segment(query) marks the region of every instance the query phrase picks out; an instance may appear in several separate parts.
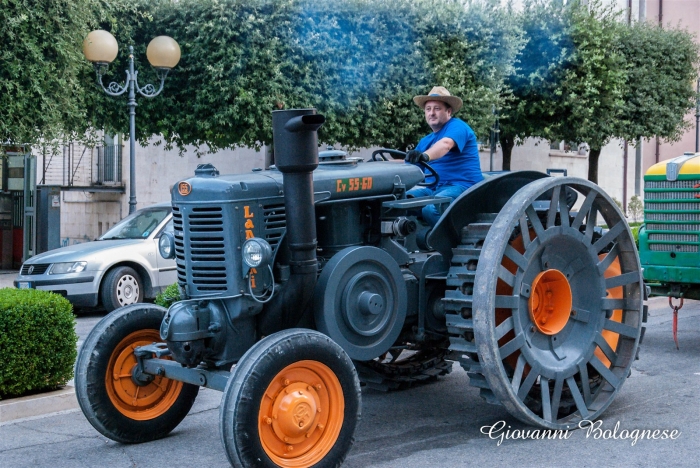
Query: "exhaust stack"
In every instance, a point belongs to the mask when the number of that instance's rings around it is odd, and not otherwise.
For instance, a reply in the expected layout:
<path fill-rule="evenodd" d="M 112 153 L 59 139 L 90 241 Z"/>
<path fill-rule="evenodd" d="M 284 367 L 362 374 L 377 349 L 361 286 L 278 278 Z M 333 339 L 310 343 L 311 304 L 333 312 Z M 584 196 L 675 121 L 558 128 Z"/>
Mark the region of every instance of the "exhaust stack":
<path fill-rule="evenodd" d="M 316 113 L 315 109 L 291 109 L 293 110 L 273 111 L 272 116 L 275 165 L 283 175 L 286 221 L 286 238 L 291 252 L 290 269 L 290 278 L 279 293 L 274 297 L 265 309 L 260 319 L 259 326 L 261 334 L 268 335 L 276 331 L 295 326 L 300 319 L 312 295 L 316 281 L 318 268 L 316 256 L 317 239 L 315 217 L 313 179 L 313 172 L 318 166 L 318 146 L 317 131 L 325 121 L 325 116 Z"/>

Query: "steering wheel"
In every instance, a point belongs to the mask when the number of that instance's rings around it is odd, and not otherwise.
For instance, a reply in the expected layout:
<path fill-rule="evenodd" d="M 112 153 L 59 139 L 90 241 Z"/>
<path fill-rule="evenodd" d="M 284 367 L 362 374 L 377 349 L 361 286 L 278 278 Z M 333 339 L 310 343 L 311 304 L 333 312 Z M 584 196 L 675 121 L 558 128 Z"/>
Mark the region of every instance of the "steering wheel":
<path fill-rule="evenodd" d="M 381 148 L 372 152 L 371 159 L 373 161 L 388 161 L 387 155 L 392 157 L 394 159 L 404 159 L 406 155 L 406 152 L 394 149 Z M 417 165 L 430 173 L 426 175 L 426 179 L 433 178 L 433 182 L 422 182 L 415 185 L 431 188 L 437 186 L 439 182 L 439 176 L 436 170 L 428 164 L 424 162 L 419 162 Z"/>
<path fill-rule="evenodd" d="M 402 151 L 394 149 L 380 148 L 380 149 L 373 151 L 371 157 L 371 161 L 388 161 L 387 156 L 391 156 L 392 159 L 399 159 L 404 160 L 406 153 Z"/>

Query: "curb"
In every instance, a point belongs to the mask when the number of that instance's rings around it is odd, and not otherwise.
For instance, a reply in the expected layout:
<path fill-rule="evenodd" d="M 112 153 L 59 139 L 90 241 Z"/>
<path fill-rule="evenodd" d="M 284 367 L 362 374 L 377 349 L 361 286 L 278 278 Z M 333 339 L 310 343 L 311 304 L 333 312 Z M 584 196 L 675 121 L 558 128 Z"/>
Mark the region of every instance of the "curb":
<path fill-rule="evenodd" d="M 46 393 L 4 400 L 0 400 L 0 424 L 6 423 L 15 420 L 47 415 L 54 413 L 75 409 L 79 407 L 74 387 L 67 384 L 64 388 L 54 391 Z"/>

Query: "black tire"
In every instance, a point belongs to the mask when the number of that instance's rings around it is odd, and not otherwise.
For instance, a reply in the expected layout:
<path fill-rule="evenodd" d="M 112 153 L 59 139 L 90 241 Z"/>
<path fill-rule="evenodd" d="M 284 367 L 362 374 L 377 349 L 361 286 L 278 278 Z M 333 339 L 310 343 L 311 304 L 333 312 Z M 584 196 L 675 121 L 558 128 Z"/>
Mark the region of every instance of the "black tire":
<path fill-rule="evenodd" d="M 106 274 L 101 286 L 101 293 L 102 305 L 108 312 L 124 306 L 143 302 L 144 296 L 143 282 L 139 275 L 132 267 L 122 266 L 113 269 Z"/>
<path fill-rule="evenodd" d="M 110 439 L 123 443 L 140 443 L 162 438 L 173 430 L 184 418 L 192 407 L 199 390 L 198 386 L 183 383 L 157 376 L 149 385 L 138 387 L 142 395 L 152 395 L 161 390 L 163 396 L 154 399 L 148 407 L 142 406 L 134 409 L 118 397 L 133 385 L 128 377 L 123 377 L 108 386 L 106 376 L 110 373 L 114 374 L 119 362 L 123 363 L 122 369 L 128 369 L 132 362 L 128 358 L 129 348 L 134 344 L 144 343 L 158 336 L 160 324 L 167 309 L 151 304 L 137 304 L 121 308 L 102 319 L 89 334 L 78 355 L 75 372 L 75 386 L 78 402 L 85 416 L 95 429 Z"/>
<path fill-rule="evenodd" d="M 317 387 L 319 396 L 327 387 L 329 395 L 335 384 L 343 391 L 340 400 L 331 398 L 326 411 L 308 411 L 314 417 L 294 419 L 305 432 L 299 431 L 298 440 L 305 441 L 304 437 L 320 437 L 309 447 L 305 447 L 303 442 L 290 441 L 288 446 L 303 452 L 297 457 L 292 457 L 293 466 L 335 467 L 341 465 L 352 445 L 357 424 L 360 420 L 361 406 L 360 383 L 351 360 L 338 344 L 326 336 L 316 331 L 304 329 L 289 329 L 270 335 L 253 346 L 241 359 L 233 371 L 225 390 L 220 409 L 220 435 L 230 463 L 236 467 L 276 467 L 285 465 L 275 461 L 267 454 L 272 442 L 287 443 L 270 439 L 281 423 L 282 417 L 273 424 L 271 418 L 264 418 L 266 401 L 278 401 L 272 398 L 264 400 L 265 395 L 276 394 L 278 399 L 308 384 L 315 385 L 303 387 L 313 393 Z M 333 374 L 331 379 L 320 379 L 329 386 L 316 385 L 303 379 L 290 381 L 285 379 L 283 385 L 275 382 L 282 381 L 287 369 L 299 370 L 294 366 L 302 367 L 309 362 L 320 364 Z M 343 421 L 333 421 L 330 415 L 325 425 L 317 426 L 321 414 L 332 414 L 342 408 Z M 274 385 L 285 386 L 286 391 L 272 392 Z M 304 404 L 294 405 L 294 412 Z M 269 429 L 264 425 L 263 418 L 268 421 Z M 331 447 L 323 451 L 320 446 Z M 324 452 L 314 457 L 310 454 Z M 271 409 L 275 404 L 267 404 Z M 264 436 L 267 446 L 263 446 Z"/>

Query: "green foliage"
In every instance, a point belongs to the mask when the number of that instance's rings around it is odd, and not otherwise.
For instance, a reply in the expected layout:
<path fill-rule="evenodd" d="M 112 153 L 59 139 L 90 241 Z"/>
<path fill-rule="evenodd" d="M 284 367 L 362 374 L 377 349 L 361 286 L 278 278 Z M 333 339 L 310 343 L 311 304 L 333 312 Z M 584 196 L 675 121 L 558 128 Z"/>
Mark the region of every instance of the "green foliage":
<path fill-rule="evenodd" d="M 166 308 L 169 308 L 174 302 L 178 302 L 182 299 L 180 293 L 177 283 L 170 285 L 163 291 L 157 295 L 154 302 L 156 304 Z"/>
<path fill-rule="evenodd" d="M 617 197 L 612 197 L 613 202 L 615 203 L 620 210 L 620 211 L 624 212 L 623 207 L 621 201 L 616 198 Z"/>
<path fill-rule="evenodd" d="M 85 59 L 82 53 L 82 42 L 86 34 L 101 22 L 113 22 L 114 16 L 123 10 L 122 4 L 127 0 L 117 0 L 108 4 L 100 0 L 0 0 L 0 36 L 2 40 L 0 51 L 0 142 L 9 142 L 17 144 L 29 143 L 34 144 L 42 140 L 49 141 L 56 138 L 82 139 L 90 124 L 88 110 L 93 102 L 92 67 Z"/>
<path fill-rule="evenodd" d="M 664 29 L 652 24 L 643 22 L 619 28 L 618 48 L 625 58 L 626 83 L 623 96 L 624 105 L 615 135 L 631 141 L 658 136 L 670 141 L 678 141 L 691 122 L 685 120 L 687 113 L 694 108 L 696 96 L 694 85 L 698 75 L 699 47 L 692 35 L 686 31 L 675 29 Z"/>
<path fill-rule="evenodd" d="M 30 392 L 53 389 L 64 384 L 73 377 L 73 367 L 76 357 L 77 336 L 74 329 L 75 321 L 70 303 L 64 298 L 56 294 L 38 290 L 22 290 L 6 288 L 0 290 L 0 364 L 0 397 L 15 396 Z"/>
<path fill-rule="evenodd" d="M 642 217 L 644 213 L 644 207 L 643 203 L 641 199 L 638 195 L 634 195 L 630 200 L 628 204 L 628 211 L 631 216 L 635 222 L 639 221 Z"/>
<path fill-rule="evenodd" d="M 579 1 L 564 2 L 540 0 L 528 0 L 520 17 L 522 27 L 528 40 L 517 59 L 517 71 L 508 81 L 513 93 L 513 98 L 505 110 L 501 125 L 501 140 L 509 160 L 511 147 L 529 137 L 538 137 L 553 141 L 563 140 L 578 144 L 587 142 L 596 156 L 599 150 L 615 134 L 614 125 L 622 109 L 622 91 L 625 81 L 623 57 L 615 46 L 617 34 L 617 17 L 611 7 L 605 7 L 597 0 L 583 4 Z M 596 171 L 592 180 L 598 177 Z"/>
<path fill-rule="evenodd" d="M 143 140 L 155 134 L 162 134 L 166 143 L 180 146 L 206 144 L 213 149 L 242 145 L 255 146 L 271 142 L 270 111 L 313 106 L 327 117 L 318 137 L 324 143 L 340 143 L 352 148 L 376 145 L 404 148 L 414 144 L 429 130 L 410 98 L 440 84 L 466 99 L 461 115 L 482 135 L 489 125 L 491 105 L 497 103 L 520 43 L 519 29 L 497 0 L 394 0 L 383 2 L 364 0 L 330 0 L 324 3 L 307 0 L 157 0 L 139 5 L 143 15 L 154 19 L 131 24 L 134 39 L 145 44 L 150 36 L 169 34 L 181 44 L 182 60 L 169 76 L 162 95 L 153 100 L 139 99 L 137 134 Z M 100 126 L 123 132 L 127 130 L 126 118 L 113 112 L 114 105 L 96 109 L 95 117 Z M 144 83 L 153 77 L 147 66 L 139 63 Z M 143 60 L 138 47 L 135 56 Z"/>

